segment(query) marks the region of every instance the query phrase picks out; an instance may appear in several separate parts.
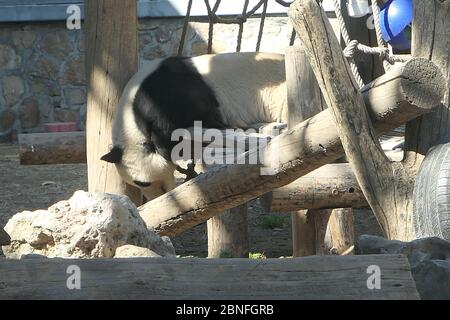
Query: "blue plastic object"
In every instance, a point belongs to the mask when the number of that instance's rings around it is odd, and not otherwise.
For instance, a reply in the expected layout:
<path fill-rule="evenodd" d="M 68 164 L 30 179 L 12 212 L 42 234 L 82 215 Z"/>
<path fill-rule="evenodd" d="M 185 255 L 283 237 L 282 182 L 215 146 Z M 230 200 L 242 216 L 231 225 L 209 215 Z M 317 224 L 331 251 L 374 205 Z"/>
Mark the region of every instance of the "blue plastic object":
<path fill-rule="evenodd" d="M 389 42 L 393 47 L 401 50 L 405 50 L 411 48 L 411 41 L 404 30 L 409 27 L 413 19 L 413 4 L 412 0 L 391 0 L 386 3 L 381 11 L 380 18 L 382 34 L 385 41 Z"/>

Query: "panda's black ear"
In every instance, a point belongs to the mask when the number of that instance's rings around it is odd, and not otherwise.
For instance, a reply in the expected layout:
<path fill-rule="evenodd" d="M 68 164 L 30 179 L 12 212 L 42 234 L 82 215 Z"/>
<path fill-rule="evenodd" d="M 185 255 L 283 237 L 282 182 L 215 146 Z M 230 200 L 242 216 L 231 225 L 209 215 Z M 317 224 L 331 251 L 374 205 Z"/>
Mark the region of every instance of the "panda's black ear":
<path fill-rule="evenodd" d="M 101 160 L 111 163 L 120 163 L 122 159 L 123 151 L 120 147 L 114 146 L 109 153 L 106 154 L 101 157 Z"/>

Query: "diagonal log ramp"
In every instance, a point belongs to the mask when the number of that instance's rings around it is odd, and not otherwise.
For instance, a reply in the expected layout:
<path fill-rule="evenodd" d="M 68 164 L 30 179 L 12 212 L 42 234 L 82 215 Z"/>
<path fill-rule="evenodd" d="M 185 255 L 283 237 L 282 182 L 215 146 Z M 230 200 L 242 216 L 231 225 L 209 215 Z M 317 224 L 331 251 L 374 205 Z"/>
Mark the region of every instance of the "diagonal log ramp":
<path fill-rule="evenodd" d="M 189 300 L 194 299 L 234 300 L 241 299 L 247 300 L 347 299 L 415 299 L 419 298 L 407 258 L 402 255 L 363 255 L 359 256 L 345 256 L 311 257 L 288 259 L 251 260 L 247 259 L 180 259 L 158 258 L 116 259 L 33 259 L 11 260 L 0 258 L 0 299 L 151 299 Z M 377 289 L 377 271 L 369 267 L 378 266 L 381 278 Z M 80 289 L 74 289 L 78 283 Z"/>

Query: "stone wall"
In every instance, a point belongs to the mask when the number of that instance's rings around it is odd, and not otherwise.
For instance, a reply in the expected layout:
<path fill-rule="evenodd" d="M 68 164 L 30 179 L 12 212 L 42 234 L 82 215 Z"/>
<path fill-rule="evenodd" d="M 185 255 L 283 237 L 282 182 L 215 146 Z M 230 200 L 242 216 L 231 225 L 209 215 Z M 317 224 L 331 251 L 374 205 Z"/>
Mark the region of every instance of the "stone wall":
<path fill-rule="evenodd" d="M 0 24 L 0 141 L 15 140 L 18 133 L 43 131 L 43 124 L 49 122 L 60 122 L 73 121 L 78 123 L 81 130 L 85 129 L 86 107 L 86 79 L 84 71 L 85 43 L 82 30 L 69 31 L 65 27 L 65 23 Z M 183 19 L 146 19 L 139 22 L 140 47 L 141 60 L 148 60 L 177 54 L 183 25 Z M 286 46 L 288 46 L 292 28 L 288 23 L 286 17 L 271 17 L 266 20 L 263 38 L 260 51 L 283 53 Z M 183 55 L 192 56 L 207 53 L 208 23 L 192 22 L 189 27 Z M 238 28 L 234 25 L 215 25 L 213 52 L 235 52 Z M 260 20 L 256 18 L 248 21 L 245 26 L 243 36 L 242 51 L 255 51 Z"/>

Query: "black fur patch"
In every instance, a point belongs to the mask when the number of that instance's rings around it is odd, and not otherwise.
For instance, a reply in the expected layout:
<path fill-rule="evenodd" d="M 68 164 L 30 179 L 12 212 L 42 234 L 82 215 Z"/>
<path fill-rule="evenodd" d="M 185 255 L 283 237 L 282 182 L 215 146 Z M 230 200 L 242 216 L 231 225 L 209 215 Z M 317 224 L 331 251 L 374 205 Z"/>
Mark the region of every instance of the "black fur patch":
<path fill-rule="evenodd" d="M 134 182 L 137 186 L 145 188 L 146 187 L 152 186 L 150 185 L 153 183 L 143 182 L 137 181 L 133 181 L 133 184 Z"/>
<path fill-rule="evenodd" d="M 218 110 L 219 104 L 213 90 L 207 84 L 188 58 L 172 57 L 161 62 L 160 66 L 143 81 L 136 95 L 133 105 L 133 109 L 138 127 L 155 147 L 156 151 L 170 161 L 171 150 L 178 143 L 171 141 L 171 134 L 175 129 L 192 127 L 195 120 L 201 120 L 204 127 L 217 128 L 224 128 L 223 121 Z"/>

